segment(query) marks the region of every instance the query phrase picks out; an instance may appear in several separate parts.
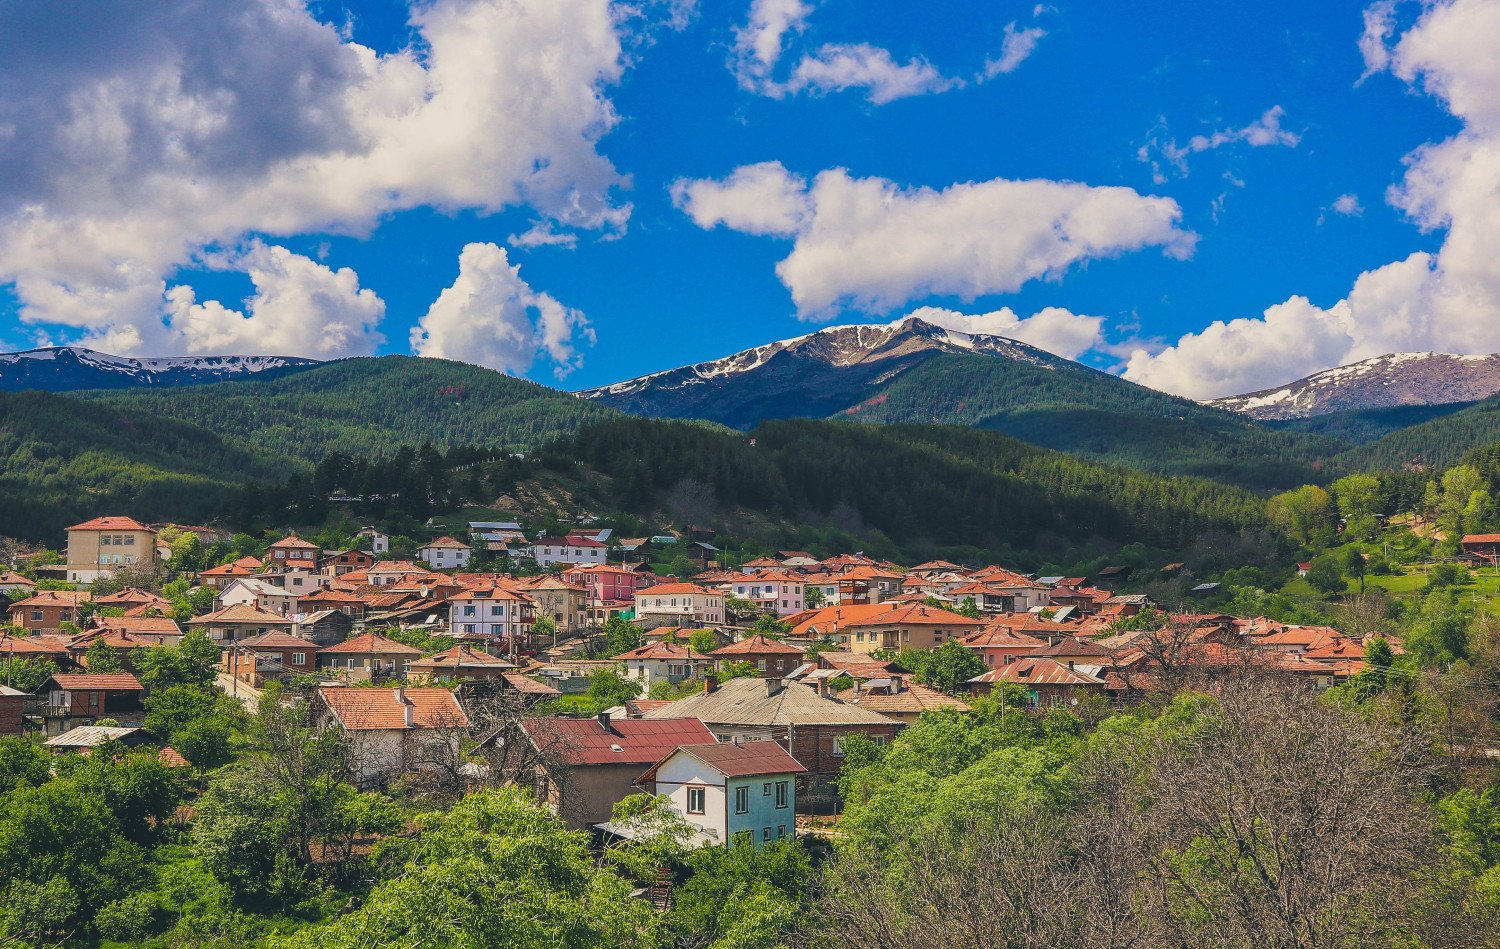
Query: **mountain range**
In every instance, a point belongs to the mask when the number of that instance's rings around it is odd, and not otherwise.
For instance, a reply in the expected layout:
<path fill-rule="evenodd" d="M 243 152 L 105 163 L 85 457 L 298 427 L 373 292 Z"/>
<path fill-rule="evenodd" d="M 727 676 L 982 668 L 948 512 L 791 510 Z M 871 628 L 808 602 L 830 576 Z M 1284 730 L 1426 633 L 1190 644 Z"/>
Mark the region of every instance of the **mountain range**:
<path fill-rule="evenodd" d="M 136 358 L 115 356 L 80 347 L 48 347 L 0 355 L 0 391 L 40 390 L 58 392 L 64 391 L 193 385 L 250 376 L 264 378 L 284 375 L 320 365 L 318 360 L 279 356 L 215 356 Z"/>
<path fill-rule="evenodd" d="M 1500 392 L 1500 355 L 1456 355 L 1422 352 L 1389 354 L 1318 372 L 1283 386 L 1210 401 L 1206 404 L 1260 420 L 1278 421 L 1351 411 L 1465 404 L 1479 401 Z"/>

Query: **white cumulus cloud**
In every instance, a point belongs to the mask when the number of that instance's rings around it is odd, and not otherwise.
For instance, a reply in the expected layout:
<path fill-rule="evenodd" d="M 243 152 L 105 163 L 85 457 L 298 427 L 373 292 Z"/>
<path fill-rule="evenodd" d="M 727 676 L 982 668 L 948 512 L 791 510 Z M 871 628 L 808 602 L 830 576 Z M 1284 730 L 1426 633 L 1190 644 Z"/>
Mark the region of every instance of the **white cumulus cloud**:
<path fill-rule="evenodd" d="M 295 1 L 241 0 L 231 5 L 159 0 L 149 4 L 105 4 L 85 16 L 62 17 L 43 4 L 7 4 L 0 11 L 0 216 L 0 284 L 12 284 L 25 322 L 79 330 L 89 337 L 190 347 L 223 338 L 217 333 L 160 333 L 160 321 L 176 319 L 186 295 L 166 285 L 181 268 L 199 265 L 212 248 L 248 246 L 255 238 L 327 233 L 364 234 L 390 214 L 417 207 L 486 212 L 527 205 L 547 228 L 620 232 L 631 209 L 614 196 L 623 179 L 595 146 L 617 120 L 606 91 L 622 75 L 621 14 L 606 0 L 433 0 L 412 6 L 413 45 L 384 55 L 349 40 Z M 294 337 L 319 347 L 340 336 L 347 312 L 307 310 L 305 320 L 328 322 L 330 332 Z"/>
<path fill-rule="evenodd" d="M 960 80 L 946 77 L 925 60 L 913 59 L 905 63 L 897 63 L 887 50 L 866 44 L 828 44 L 804 57 L 795 67 L 786 83 L 780 86 L 781 92 L 793 94 L 805 91 L 820 94 L 863 88 L 870 102 L 879 105 L 903 98 L 941 92 L 963 84 Z"/>
<path fill-rule="evenodd" d="M 245 271 L 256 289 L 241 312 L 213 300 L 198 303 L 193 288 L 179 284 L 166 292 L 166 315 L 159 329 L 129 325 L 116 327 L 88 342 L 107 351 L 129 351 L 301 355 L 325 359 L 371 354 L 384 339 L 376 329 L 384 316 L 385 304 L 372 290 L 360 287 L 357 275 L 349 267 L 335 270 L 281 247 L 255 243 L 243 252 L 212 259 L 219 268 Z"/>
<path fill-rule="evenodd" d="M 593 341 L 593 333 L 583 312 L 565 306 L 548 293 L 536 291 L 520 276 L 518 265 L 511 264 L 506 250 L 492 243 L 469 243 L 459 256 L 459 273 L 453 284 L 442 291 L 411 333 L 412 351 L 420 356 L 451 359 L 518 374 L 530 369 L 540 353 L 550 360 L 559 379 L 582 363 L 576 347 Z"/>
<path fill-rule="evenodd" d="M 1500 78 L 1500 50 L 1492 41 L 1500 32 L 1500 0 L 1450 0 L 1430 4 L 1412 27 L 1397 37 L 1384 4 L 1373 6 L 1379 50 L 1375 50 L 1369 28 L 1362 46 L 1369 66 L 1385 70 L 1437 97 L 1462 124 L 1461 131 L 1443 142 L 1424 145 L 1408 157 L 1404 181 L 1390 189 L 1386 199 L 1426 230 L 1447 230 L 1436 254 L 1418 253 L 1359 275 L 1345 299 L 1323 309 L 1298 296 L 1269 309 L 1260 317 L 1216 322 L 1154 355 L 1139 351 L 1130 358 L 1125 376 L 1135 381 L 1194 398 L 1208 398 L 1280 385 L 1317 370 L 1391 352 L 1414 351 L 1485 353 L 1500 351 L 1500 231 Z"/>
<path fill-rule="evenodd" d="M 950 295 L 969 300 L 988 293 L 1011 292 L 1032 279 L 1056 277 L 1078 263 L 1157 245 L 1177 258 L 1191 255 L 1196 236 L 1178 227 L 1182 210 L 1172 199 L 1142 195 L 1132 189 L 1043 180 L 995 180 L 955 184 L 943 189 L 904 187 L 884 178 L 854 178 L 845 168 L 823 171 L 809 183 L 775 162 L 742 167 L 724 180 L 681 180 L 673 186 L 674 201 L 698 224 L 793 239 L 792 251 L 775 268 L 804 319 L 825 319 L 842 307 L 881 313 L 927 295 Z"/>

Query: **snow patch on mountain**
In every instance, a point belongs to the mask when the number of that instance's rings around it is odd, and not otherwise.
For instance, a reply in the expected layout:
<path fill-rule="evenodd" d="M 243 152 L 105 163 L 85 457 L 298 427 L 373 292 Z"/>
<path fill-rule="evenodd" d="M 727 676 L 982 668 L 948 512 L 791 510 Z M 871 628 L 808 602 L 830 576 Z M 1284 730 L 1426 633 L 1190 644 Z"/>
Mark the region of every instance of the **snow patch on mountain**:
<path fill-rule="evenodd" d="M 1352 410 L 1463 403 L 1481 400 L 1500 392 L 1500 355 L 1459 355 L 1425 352 L 1388 354 L 1315 373 L 1281 387 L 1208 401 L 1204 404 L 1263 420 L 1286 420 Z"/>

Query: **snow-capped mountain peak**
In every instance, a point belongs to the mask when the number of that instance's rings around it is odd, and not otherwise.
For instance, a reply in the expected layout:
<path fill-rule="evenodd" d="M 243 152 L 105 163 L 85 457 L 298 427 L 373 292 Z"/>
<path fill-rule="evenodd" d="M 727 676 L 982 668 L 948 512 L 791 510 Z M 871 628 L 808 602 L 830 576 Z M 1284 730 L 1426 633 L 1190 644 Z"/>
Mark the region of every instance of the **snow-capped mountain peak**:
<path fill-rule="evenodd" d="M 29 389 L 60 391 L 100 388 L 162 387 L 212 382 L 252 376 L 279 375 L 319 365 L 320 361 L 296 357 L 219 355 L 176 357 L 123 357 L 72 346 L 42 348 L 0 355 L 0 391 L 15 391 Z"/>
<path fill-rule="evenodd" d="M 1261 420 L 1282 420 L 1322 415 L 1341 411 L 1475 402 L 1500 392 L 1500 355 L 1460 355 L 1426 352 L 1390 353 L 1318 372 L 1286 385 L 1236 396 L 1210 400 L 1206 404 Z"/>

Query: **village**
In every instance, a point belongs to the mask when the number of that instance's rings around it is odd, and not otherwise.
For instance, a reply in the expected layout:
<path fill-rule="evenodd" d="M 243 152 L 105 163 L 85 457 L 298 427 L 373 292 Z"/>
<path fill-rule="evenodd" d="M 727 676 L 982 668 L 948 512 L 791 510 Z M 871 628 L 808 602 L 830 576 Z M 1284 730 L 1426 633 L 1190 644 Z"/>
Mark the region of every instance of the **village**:
<path fill-rule="evenodd" d="M 608 841 L 642 833 L 615 810 L 632 795 L 653 794 L 693 828 L 697 845 L 724 845 L 745 834 L 758 845 L 836 827 L 846 749 L 866 741 L 881 748 L 926 714 L 964 714 L 985 695 L 1033 716 L 1057 709 L 1096 717 L 1185 685 L 1270 671 L 1318 691 L 1351 681 L 1377 649 L 1385 662 L 1402 648 L 1397 639 L 1211 612 L 1164 612 L 1144 594 L 1119 592 L 1128 570 L 1107 567 L 1093 577 L 1031 576 L 996 565 L 971 567 L 938 560 L 908 567 L 849 552 L 819 559 L 804 551 L 775 551 L 725 569 L 713 544 L 701 536 L 620 539 L 601 526 L 529 538 L 518 522 L 473 522 L 465 539 L 442 535 L 421 545 L 414 560 L 390 559 L 390 537 L 367 527 L 354 548 L 327 550 L 292 533 L 248 555 L 180 576 L 169 570 L 171 538 L 193 537 L 204 548 L 224 539 L 210 527 L 150 526 L 125 516 L 103 516 L 69 527 L 60 563 L 0 573 L 10 626 L 0 638 L 8 678 L 0 692 L 0 734 L 39 733 L 52 754 L 86 753 L 105 743 L 155 747 L 174 766 L 200 765 L 146 726 L 151 694 L 138 672 L 153 650 L 193 648 L 214 662 L 212 689 L 253 708 L 267 696 L 305 699 L 313 725 L 337 733 L 353 749 L 354 779 L 368 789 L 405 779 L 450 780 L 458 790 L 506 782 L 528 788 L 569 826 Z M 688 576 L 656 575 L 645 552 L 652 542 L 683 545 L 702 569 Z M 528 565 L 525 574 L 469 571 L 477 549 Z M 1478 538 L 1477 557 L 1493 556 L 1494 537 Z M 16 669 L 32 670 L 29 688 L 16 688 Z"/>

